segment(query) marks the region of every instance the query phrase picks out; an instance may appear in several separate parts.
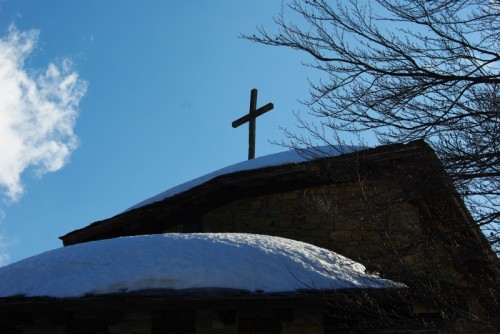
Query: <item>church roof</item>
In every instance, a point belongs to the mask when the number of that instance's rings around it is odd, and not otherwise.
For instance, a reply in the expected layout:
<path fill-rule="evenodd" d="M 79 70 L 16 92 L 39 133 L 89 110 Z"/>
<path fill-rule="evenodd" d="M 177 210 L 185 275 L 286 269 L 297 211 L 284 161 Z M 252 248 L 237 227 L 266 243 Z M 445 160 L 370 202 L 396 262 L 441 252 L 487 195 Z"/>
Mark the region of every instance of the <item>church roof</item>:
<path fill-rule="evenodd" d="M 303 151 L 289 151 L 247 161 L 219 170 L 173 188 L 148 199 L 111 218 L 96 222 L 60 237 L 65 245 L 126 235 L 161 233 L 166 231 L 156 223 L 160 221 L 188 225 L 209 210 L 233 200 L 293 189 L 300 189 L 315 185 L 353 180 L 357 180 L 358 176 L 353 174 L 352 165 L 375 166 L 383 173 L 392 162 L 403 166 L 405 160 L 409 165 L 423 164 L 426 171 L 432 170 L 435 177 L 445 174 L 434 152 L 424 141 L 415 141 L 407 144 L 386 145 L 370 149 L 364 149 L 360 147 L 324 147 Z M 330 177 L 318 176 L 320 170 Z"/>
<path fill-rule="evenodd" d="M 360 146 L 323 146 L 319 147 L 314 147 L 306 149 L 298 149 L 290 150 L 248 160 L 229 166 L 220 169 L 189 181 L 176 186 L 143 201 L 125 210 L 128 211 L 161 201 L 191 189 L 218 177 L 239 172 L 259 169 L 276 166 L 302 163 L 308 161 L 326 157 L 332 157 L 365 149 L 367 149 Z"/>

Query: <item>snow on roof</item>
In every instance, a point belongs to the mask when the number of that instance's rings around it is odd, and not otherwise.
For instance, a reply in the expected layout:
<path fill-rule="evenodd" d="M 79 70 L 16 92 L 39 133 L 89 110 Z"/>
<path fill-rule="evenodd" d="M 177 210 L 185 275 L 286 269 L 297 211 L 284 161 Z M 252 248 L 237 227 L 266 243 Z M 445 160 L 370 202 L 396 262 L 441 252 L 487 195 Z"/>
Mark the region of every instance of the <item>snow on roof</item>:
<path fill-rule="evenodd" d="M 127 211 L 160 201 L 178 194 L 209 181 L 219 176 L 233 173 L 241 171 L 250 170 L 281 165 L 294 163 L 298 163 L 321 157 L 336 156 L 367 148 L 360 146 L 322 146 L 320 147 L 313 147 L 306 149 L 299 149 L 286 151 L 265 156 L 241 162 L 215 171 L 182 184 L 178 185 L 133 206 L 126 210 Z"/>
<path fill-rule="evenodd" d="M 294 291 L 304 289 L 378 288 L 401 287 L 404 285 L 366 273 L 363 265 L 328 250 L 309 244 L 284 238 L 242 233 L 223 233 L 217 234 L 199 233 L 195 234 L 171 234 L 125 237 L 84 243 L 52 250 L 0 268 L 0 297 L 23 296 L 77 297 L 89 294 L 102 294 L 153 289 L 226 288 L 252 291 L 275 292 Z"/>

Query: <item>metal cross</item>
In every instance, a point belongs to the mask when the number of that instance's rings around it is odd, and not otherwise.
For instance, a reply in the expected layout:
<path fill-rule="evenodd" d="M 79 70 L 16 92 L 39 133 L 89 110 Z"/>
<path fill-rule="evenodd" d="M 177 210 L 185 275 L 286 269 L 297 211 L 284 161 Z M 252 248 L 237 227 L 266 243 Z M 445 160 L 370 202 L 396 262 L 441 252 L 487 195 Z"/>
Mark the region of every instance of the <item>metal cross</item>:
<path fill-rule="evenodd" d="M 249 121 L 249 141 L 248 160 L 255 158 L 255 148 L 256 126 L 256 118 L 261 115 L 273 109 L 273 104 L 269 103 L 258 109 L 256 109 L 257 99 L 257 89 L 252 89 L 251 92 L 250 107 L 249 114 L 242 117 L 233 122 L 232 123 L 232 127 L 235 128 Z"/>

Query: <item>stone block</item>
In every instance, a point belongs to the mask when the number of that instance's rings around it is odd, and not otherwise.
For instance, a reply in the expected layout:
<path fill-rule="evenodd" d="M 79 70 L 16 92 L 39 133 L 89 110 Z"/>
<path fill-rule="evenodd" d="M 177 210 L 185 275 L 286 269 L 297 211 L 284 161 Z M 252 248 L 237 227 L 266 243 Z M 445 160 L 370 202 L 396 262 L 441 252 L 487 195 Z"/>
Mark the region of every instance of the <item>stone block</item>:
<path fill-rule="evenodd" d="M 25 327 L 24 328 L 22 332 L 24 334 L 66 334 L 67 332 L 63 326 L 38 325 L 29 325 Z M 20 332 L 8 332 L 11 333 L 22 333 Z"/>
<path fill-rule="evenodd" d="M 253 209 L 258 209 L 262 207 L 262 201 L 260 200 L 253 200 L 250 204 L 250 208 Z"/>
<path fill-rule="evenodd" d="M 287 200 L 294 200 L 299 198 L 299 193 L 295 191 L 296 192 L 287 192 L 282 194 L 282 199 Z"/>
<path fill-rule="evenodd" d="M 403 257 L 402 258 L 402 262 L 407 265 L 413 266 L 417 264 L 419 262 L 415 255 L 407 255 Z"/>
<path fill-rule="evenodd" d="M 305 233 L 305 231 L 312 231 L 317 229 L 317 225 L 314 225 L 302 223 L 302 224 L 299 225 L 300 231 L 297 233 Z"/>
<path fill-rule="evenodd" d="M 352 240 L 352 232 L 350 231 L 343 230 L 339 231 L 336 231 L 330 232 L 329 237 L 332 240 L 339 242 L 346 242 Z"/>
<path fill-rule="evenodd" d="M 266 217 L 255 217 L 252 219 L 251 226 L 253 228 L 265 228 L 269 227 L 272 223 L 272 218 Z"/>
<path fill-rule="evenodd" d="M 326 236 L 328 240 L 328 238 L 327 236 L 329 235 L 330 231 L 326 229 L 314 229 L 309 232 L 311 236 L 316 237 L 321 237 Z"/>
<path fill-rule="evenodd" d="M 362 239 L 362 235 L 361 231 L 357 230 L 355 230 L 351 232 L 351 240 L 356 241 L 360 241 Z"/>
<path fill-rule="evenodd" d="M 325 248 L 328 248 L 329 242 L 329 234 L 328 232 L 324 232 L 326 233 L 320 236 L 316 236 L 315 238 L 316 242 L 315 240 L 317 246 Z"/>
<path fill-rule="evenodd" d="M 381 235 L 379 232 L 369 231 L 362 231 L 362 240 L 367 241 L 373 242 L 377 242 L 381 239 Z"/>
<path fill-rule="evenodd" d="M 306 224 L 310 225 L 314 225 L 315 228 L 321 221 L 321 216 L 317 214 L 308 214 L 305 216 L 305 220 Z"/>
<path fill-rule="evenodd" d="M 292 204 L 284 204 L 282 207 L 284 215 L 285 214 L 291 214 L 295 212 L 296 212 L 296 206 Z"/>
<path fill-rule="evenodd" d="M 275 226 L 282 227 L 291 227 L 293 225 L 292 218 L 279 218 L 274 222 L 275 224 Z"/>
<path fill-rule="evenodd" d="M 287 324 L 283 324 L 282 327 L 281 333 L 285 334 L 320 334 L 324 333 L 322 326 L 316 325 L 302 325 L 293 323 L 289 323 Z"/>
<path fill-rule="evenodd" d="M 345 245 L 343 245 L 336 251 L 339 253 L 352 259 L 354 255 L 358 254 L 359 250 L 359 245 L 349 244 Z"/>
<path fill-rule="evenodd" d="M 339 221 L 335 221 L 335 229 L 338 230 L 359 230 L 360 228 L 360 221 L 354 220 L 337 220 Z"/>

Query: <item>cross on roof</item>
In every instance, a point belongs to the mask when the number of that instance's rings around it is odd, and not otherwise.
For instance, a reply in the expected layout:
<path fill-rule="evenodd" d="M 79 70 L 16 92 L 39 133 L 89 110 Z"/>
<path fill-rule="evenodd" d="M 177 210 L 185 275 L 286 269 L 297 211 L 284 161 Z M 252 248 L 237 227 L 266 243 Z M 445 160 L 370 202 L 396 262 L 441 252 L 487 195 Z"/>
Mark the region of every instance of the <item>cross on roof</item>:
<path fill-rule="evenodd" d="M 233 122 L 232 123 L 232 127 L 235 128 L 247 122 L 249 123 L 249 141 L 248 160 L 255 158 L 255 148 L 256 126 L 256 118 L 261 115 L 273 109 L 273 104 L 269 103 L 258 109 L 256 109 L 257 99 L 257 89 L 252 89 L 251 92 L 250 107 L 249 114 L 242 117 Z"/>

